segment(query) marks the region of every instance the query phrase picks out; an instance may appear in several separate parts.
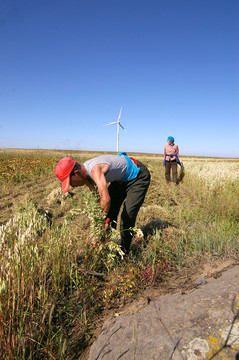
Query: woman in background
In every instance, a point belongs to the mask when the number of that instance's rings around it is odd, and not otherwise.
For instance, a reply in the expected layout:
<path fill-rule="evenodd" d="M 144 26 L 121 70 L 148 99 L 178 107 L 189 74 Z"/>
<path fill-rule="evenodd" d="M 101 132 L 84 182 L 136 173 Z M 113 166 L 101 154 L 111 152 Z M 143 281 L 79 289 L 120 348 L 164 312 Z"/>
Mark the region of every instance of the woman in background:
<path fill-rule="evenodd" d="M 177 183 L 177 164 L 181 164 L 178 157 L 179 153 L 179 149 L 177 144 L 174 143 L 174 138 L 170 135 L 167 140 L 167 143 L 164 148 L 164 156 L 165 156 L 164 160 L 165 172 L 165 176 L 167 183 L 171 182 L 171 168 L 172 170 L 172 180 L 176 185 Z"/>

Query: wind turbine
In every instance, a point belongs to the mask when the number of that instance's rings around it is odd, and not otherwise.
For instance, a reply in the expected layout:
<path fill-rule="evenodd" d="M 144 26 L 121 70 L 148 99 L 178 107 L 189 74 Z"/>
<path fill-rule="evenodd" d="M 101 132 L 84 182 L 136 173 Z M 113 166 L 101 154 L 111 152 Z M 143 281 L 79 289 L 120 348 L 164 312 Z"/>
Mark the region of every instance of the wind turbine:
<path fill-rule="evenodd" d="M 121 125 L 120 120 L 121 115 L 122 111 L 122 105 L 120 111 L 118 118 L 118 120 L 114 122 L 112 122 L 108 124 L 104 125 L 105 126 L 116 124 L 117 124 L 117 152 L 119 152 L 119 127 L 121 127 L 127 134 L 127 132 L 123 126 Z"/>

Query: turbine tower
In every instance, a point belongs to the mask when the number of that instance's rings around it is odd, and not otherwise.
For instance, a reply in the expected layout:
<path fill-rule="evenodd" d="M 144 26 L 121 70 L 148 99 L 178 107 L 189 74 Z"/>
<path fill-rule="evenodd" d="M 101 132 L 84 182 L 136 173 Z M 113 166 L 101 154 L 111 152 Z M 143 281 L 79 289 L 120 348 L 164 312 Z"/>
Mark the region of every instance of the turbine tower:
<path fill-rule="evenodd" d="M 122 105 L 120 111 L 118 118 L 118 120 L 114 122 L 112 122 L 108 124 L 104 125 L 105 126 L 116 124 L 117 124 L 117 148 L 116 150 L 118 154 L 119 151 L 119 132 L 120 128 L 119 130 L 120 126 L 127 134 L 127 132 L 123 126 L 121 125 L 120 120 L 121 115 L 122 111 Z"/>

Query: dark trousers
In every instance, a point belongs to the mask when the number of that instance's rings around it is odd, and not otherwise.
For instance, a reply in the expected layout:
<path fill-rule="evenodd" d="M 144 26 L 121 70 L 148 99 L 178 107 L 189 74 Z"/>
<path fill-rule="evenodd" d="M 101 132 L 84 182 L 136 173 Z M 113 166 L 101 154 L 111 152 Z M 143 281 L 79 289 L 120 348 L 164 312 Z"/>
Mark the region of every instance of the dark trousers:
<path fill-rule="evenodd" d="M 117 219 L 121 206 L 124 202 L 123 210 L 121 216 L 120 226 L 121 236 L 121 245 L 124 252 L 128 253 L 130 248 L 131 240 L 132 242 L 133 232 L 129 229 L 135 226 L 136 218 L 139 210 L 143 202 L 150 183 L 150 175 L 149 171 L 145 165 L 138 161 L 138 164 L 140 168 L 140 172 L 136 178 L 128 182 L 121 183 L 117 182 L 113 182 L 109 185 L 108 189 L 111 200 L 111 204 L 109 212 L 107 216 L 110 218 L 112 228 L 116 228 L 116 223 Z"/>
<path fill-rule="evenodd" d="M 176 160 L 171 160 L 173 161 L 166 161 L 165 168 L 165 177 L 167 182 L 169 183 L 171 180 L 171 175 L 170 173 L 172 168 L 172 180 L 175 184 L 177 181 L 177 164 Z"/>

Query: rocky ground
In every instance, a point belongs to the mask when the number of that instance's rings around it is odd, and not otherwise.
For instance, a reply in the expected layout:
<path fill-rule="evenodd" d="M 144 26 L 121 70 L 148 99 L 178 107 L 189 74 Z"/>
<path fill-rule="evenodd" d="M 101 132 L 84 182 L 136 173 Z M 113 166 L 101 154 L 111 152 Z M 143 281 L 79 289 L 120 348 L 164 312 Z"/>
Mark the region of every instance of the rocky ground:
<path fill-rule="evenodd" d="M 238 317 L 239 307 L 239 264 L 232 264 L 208 275 L 205 271 L 201 276 L 195 279 L 175 293 L 163 295 L 147 292 L 144 297 L 132 303 L 121 311 L 113 314 L 105 321 L 100 333 L 90 349 L 88 356 L 88 360 L 115 360 L 119 359 L 152 360 L 156 359 L 165 360 L 171 359 L 175 360 L 224 359 L 238 359 L 239 353 L 239 321 Z"/>

